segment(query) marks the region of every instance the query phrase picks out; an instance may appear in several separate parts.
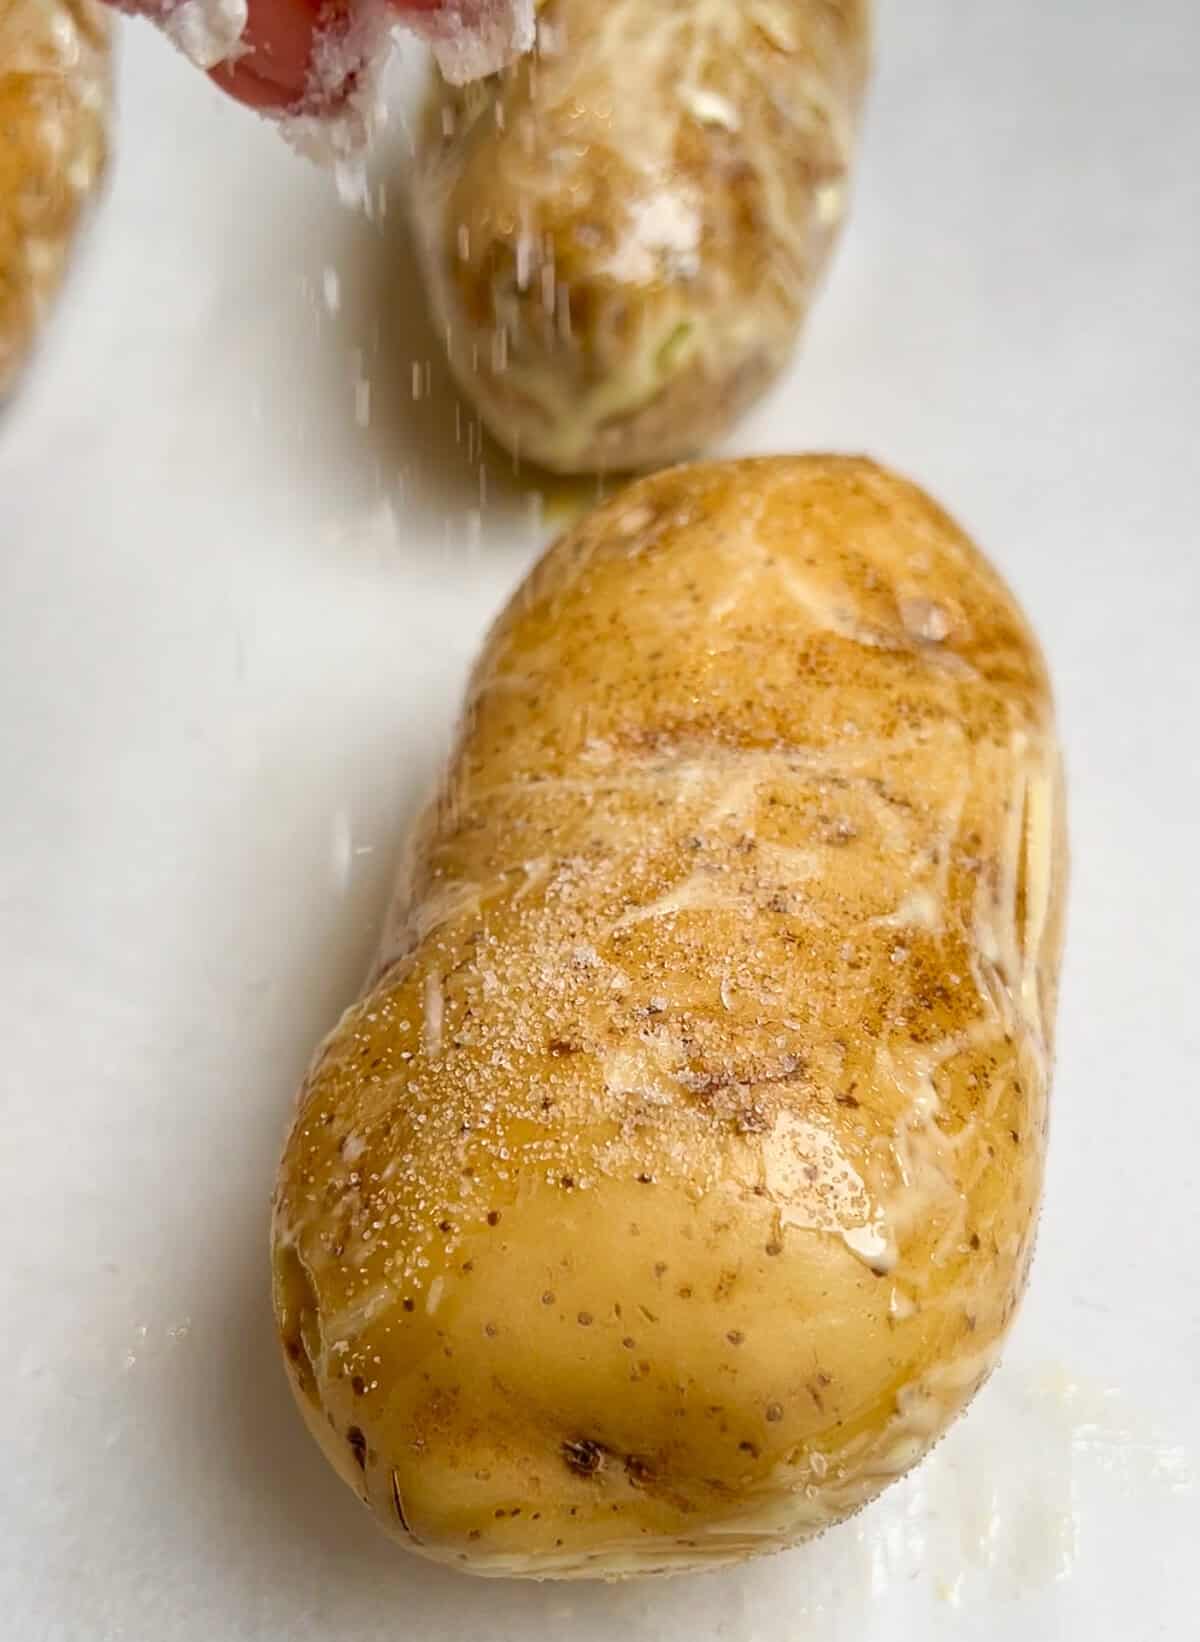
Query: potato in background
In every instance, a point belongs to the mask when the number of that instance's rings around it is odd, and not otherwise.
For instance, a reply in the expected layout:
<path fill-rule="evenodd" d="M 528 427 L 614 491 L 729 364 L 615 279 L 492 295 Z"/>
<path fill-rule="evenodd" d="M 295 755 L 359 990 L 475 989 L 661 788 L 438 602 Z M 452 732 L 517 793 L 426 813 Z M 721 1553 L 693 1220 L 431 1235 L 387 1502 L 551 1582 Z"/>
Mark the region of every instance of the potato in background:
<path fill-rule="evenodd" d="M 60 285 L 82 207 L 103 173 L 106 158 L 110 84 L 110 28 L 104 8 L 90 0 L 0 0 L 0 383 L 0 399 L 11 389 L 49 304 Z"/>
<path fill-rule="evenodd" d="M 430 300 L 459 383 L 497 439 L 515 453 L 559 472 L 649 467 L 692 454 L 722 433 L 788 361 L 843 217 L 868 51 L 868 0 L 614 0 L 549 0 L 539 11 L 538 50 L 504 75 L 460 93 L 439 85 L 427 113 L 414 182 L 415 219 Z"/>

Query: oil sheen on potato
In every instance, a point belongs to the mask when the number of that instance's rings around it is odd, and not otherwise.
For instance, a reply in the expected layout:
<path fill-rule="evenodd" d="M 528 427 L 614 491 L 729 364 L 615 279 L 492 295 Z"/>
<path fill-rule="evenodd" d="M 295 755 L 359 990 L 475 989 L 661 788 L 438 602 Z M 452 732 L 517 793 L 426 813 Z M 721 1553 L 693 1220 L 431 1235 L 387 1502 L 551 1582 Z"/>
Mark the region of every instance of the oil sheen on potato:
<path fill-rule="evenodd" d="M 434 92 L 415 169 L 415 216 L 430 299 L 459 382 L 501 444 L 558 472 L 646 467 L 692 454 L 726 428 L 786 363 L 842 220 L 867 56 L 868 0 L 549 0 L 540 10 L 536 53 L 482 87 Z"/>
<path fill-rule="evenodd" d="M 337 1468 L 396 1538 L 422 1554 L 483 1574 L 555 1577 L 656 1573 L 735 1560 L 793 1543 L 852 1513 L 923 1456 L 990 1371 L 1026 1278 L 1041 1187 L 1065 869 L 1062 789 L 1047 678 L 1034 638 L 1001 580 L 951 520 L 914 486 L 865 460 L 812 456 L 677 468 L 636 484 L 596 510 L 552 547 L 500 618 L 479 660 L 444 788 L 418 828 L 375 979 L 317 1053 L 282 1162 L 274 1218 L 275 1305 L 289 1373 L 306 1420 Z"/>

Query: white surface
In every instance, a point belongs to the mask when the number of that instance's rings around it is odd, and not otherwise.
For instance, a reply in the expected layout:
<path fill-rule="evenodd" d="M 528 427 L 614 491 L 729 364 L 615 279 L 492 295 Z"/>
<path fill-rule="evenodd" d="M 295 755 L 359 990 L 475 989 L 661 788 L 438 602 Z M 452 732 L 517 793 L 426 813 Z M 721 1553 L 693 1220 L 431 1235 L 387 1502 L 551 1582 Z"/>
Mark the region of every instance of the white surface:
<path fill-rule="evenodd" d="M 266 1250 L 267 1193 L 292 1092 L 312 1045 L 359 982 L 382 910 L 400 828 L 429 774 L 481 629 L 542 538 L 527 494 L 489 454 L 485 492 L 424 321 L 397 219 L 383 233 L 338 207 L 332 186 L 214 94 L 147 29 L 127 29 L 120 159 L 112 189 L 34 373 L 0 428 L 0 919 L 3 1053 L 0 1637 L 18 1642 L 375 1642 L 610 1642 L 1137 1641 L 1195 1636 L 1200 1528 L 1200 1273 L 1195 1182 L 1200 1141 L 1200 912 L 1196 881 L 1200 564 L 1197 560 L 1199 15 L 1190 2 L 970 5 L 894 0 L 883 15 L 878 78 L 852 226 L 794 375 L 738 434 L 739 448 L 865 447 L 925 481 L 1003 564 L 1043 634 L 1057 679 L 1072 779 L 1075 876 L 1046 1211 L 1031 1291 L 1002 1370 L 927 1467 L 858 1519 L 815 1545 L 746 1571 L 650 1588 L 495 1588 L 429 1569 L 385 1544 L 313 1449 L 290 1405 L 270 1335 Z"/>

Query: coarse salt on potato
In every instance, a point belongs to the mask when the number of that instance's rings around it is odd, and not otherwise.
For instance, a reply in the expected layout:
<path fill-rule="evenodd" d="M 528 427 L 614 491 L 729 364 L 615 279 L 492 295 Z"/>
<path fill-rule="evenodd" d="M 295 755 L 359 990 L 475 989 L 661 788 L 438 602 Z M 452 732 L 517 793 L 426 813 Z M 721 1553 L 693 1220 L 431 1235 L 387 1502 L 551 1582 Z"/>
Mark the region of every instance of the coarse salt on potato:
<path fill-rule="evenodd" d="M 1063 794 L 1046 671 L 1025 621 L 997 574 L 946 515 L 915 486 L 864 459 L 802 456 L 675 468 L 631 486 L 552 546 L 499 619 L 478 662 L 445 785 L 419 827 L 378 972 L 315 1057 L 281 1166 L 274 1215 L 275 1306 L 290 1377 L 304 1416 L 336 1468 L 395 1536 L 421 1554 L 483 1574 L 558 1577 L 666 1572 L 727 1562 L 793 1543 L 850 1514 L 922 1457 L 988 1374 L 1026 1278 L 1040 1196 L 1065 876 Z"/>

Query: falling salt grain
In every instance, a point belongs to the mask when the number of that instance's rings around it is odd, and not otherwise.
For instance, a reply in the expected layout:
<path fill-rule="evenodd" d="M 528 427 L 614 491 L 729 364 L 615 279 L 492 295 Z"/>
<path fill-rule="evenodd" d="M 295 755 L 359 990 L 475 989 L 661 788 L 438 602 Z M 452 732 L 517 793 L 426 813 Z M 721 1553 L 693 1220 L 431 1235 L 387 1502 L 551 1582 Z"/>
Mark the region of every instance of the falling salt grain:
<path fill-rule="evenodd" d="M 525 291 L 531 282 L 535 243 L 532 236 L 526 230 L 521 230 L 517 236 L 515 250 L 515 274 L 518 290 Z"/>
<path fill-rule="evenodd" d="M 335 314 L 339 311 L 341 304 L 341 294 L 340 277 L 336 269 L 331 266 L 325 266 L 322 275 L 322 286 L 323 298 L 327 311 L 331 314 Z"/>
<path fill-rule="evenodd" d="M 332 833 L 331 858 L 334 883 L 343 890 L 348 883 L 353 850 L 351 828 L 348 813 L 344 810 L 339 810 L 334 817 Z"/>

